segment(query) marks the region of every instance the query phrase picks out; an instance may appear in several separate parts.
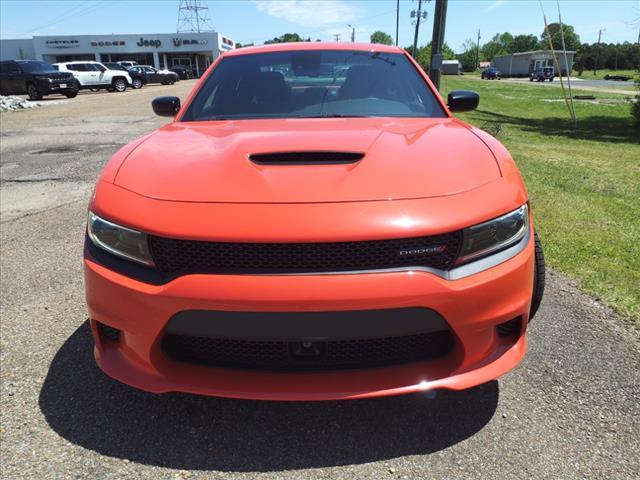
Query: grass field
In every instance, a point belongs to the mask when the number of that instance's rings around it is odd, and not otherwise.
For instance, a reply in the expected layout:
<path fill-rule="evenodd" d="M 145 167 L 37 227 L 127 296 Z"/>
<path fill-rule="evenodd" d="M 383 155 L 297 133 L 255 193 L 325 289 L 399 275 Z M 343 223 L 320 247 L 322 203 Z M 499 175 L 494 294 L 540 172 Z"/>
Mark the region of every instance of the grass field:
<path fill-rule="evenodd" d="M 574 70 L 572 73 L 572 76 L 586 80 L 598 80 L 603 79 L 607 75 L 618 75 L 629 76 L 632 80 L 638 73 L 634 70 L 612 70 L 602 69 L 597 71 L 595 76 L 592 70 L 586 71 L 588 70 L 583 71 L 582 76 L 578 75 L 578 72 Z M 633 81 L 631 80 L 626 83 L 630 83 Z"/>
<path fill-rule="evenodd" d="M 443 77 L 442 93 L 457 89 L 476 90 L 481 96 L 479 109 L 459 116 L 463 119 L 493 134 L 509 149 L 522 172 L 529 192 L 537 230 L 542 240 L 548 265 L 578 280 L 582 288 L 614 308 L 640 328 L 640 129 L 632 125 L 628 97 L 616 94 L 594 92 L 596 100 L 577 102 L 578 129 L 573 128 L 559 88 L 539 88 L 530 85 L 501 82 L 486 82 L 458 77 Z"/>

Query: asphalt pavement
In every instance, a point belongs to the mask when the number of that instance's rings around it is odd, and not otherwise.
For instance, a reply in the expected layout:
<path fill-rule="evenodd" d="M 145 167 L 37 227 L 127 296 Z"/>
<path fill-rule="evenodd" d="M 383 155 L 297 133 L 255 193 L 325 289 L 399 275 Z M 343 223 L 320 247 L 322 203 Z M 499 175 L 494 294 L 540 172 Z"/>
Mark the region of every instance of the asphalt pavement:
<path fill-rule="evenodd" d="M 82 93 L 74 100 L 47 100 L 52 103 L 33 110 L 0 114 L 0 282 L 1 286 L 0 357 L 0 473 L 6 479 L 238 478 L 503 479 L 639 479 L 640 462 L 640 335 L 609 309 L 579 291 L 574 282 L 551 270 L 543 304 L 529 331 L 530 350 L 523 364 L 500 379 L 470 390 L 357 401 L 295 403 L 243 401 L 175 394 L 155 395 L 137 391 L 108 378 L 95 366 L 84 298 L 81 257 L 88 198 L 102 166 L 121 145 L 167 122 L 151 112 L 150 101 L 155 95 L 174 94 L 184 97 L 195 82 L 185 80 L 173 86 L 151 86 L 123 93 Z"/>

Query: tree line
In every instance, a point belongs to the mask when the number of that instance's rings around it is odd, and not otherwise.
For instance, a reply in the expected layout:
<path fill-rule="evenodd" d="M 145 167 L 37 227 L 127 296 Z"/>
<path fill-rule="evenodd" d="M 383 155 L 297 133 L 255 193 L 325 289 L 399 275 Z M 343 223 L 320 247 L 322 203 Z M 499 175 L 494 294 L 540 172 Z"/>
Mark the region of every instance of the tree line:
<path fill-rule="evenodd" d="M 562 40 L 560 23 L 550 23 L 548 27 L 549 36 L 545 30 L 538 36 L 530 34 L 513 35 L 508 32 L 496 34 L 488 41 L 480 45 L 473 39 L 467 39 L 462 46 L 462 53 L 457 54 L 445 43 L 443 49 L 443 60 L 459 59 L 463 71 L 475 71 L 481 61 L 491 61 L 495 56 L 537 50 L 549 50 L 549 38 L 555 50 L 562 50 Z M 609 69 L 614 70 L 627 70 L 640 68 L 640 45 L 628 42 L 615 44 L 597 43 L 592 44 L 582 43 L 573 26 L 563 23 L 564 44 L 567 50 L 577 52 L 574 61 L 574 69 L 580 74 L 585 70 Z M 286 33 L 263 43 L 268 44 L 291 42 L 312 42 L 310 37 L 305 38 L 296 33 Z M 417 48 L 416 60 L 423 68 L 428 69 L 431 53 L 431 42 Z M 370 35 L 370 43 L 393 45 L 392 36 L 382 31 L 377 31 Z M 413 56 L 413 46 L 406 46 L 405 50 Z M 237 43 L 236 48 L 254 45 L 250 44 L 244 45 Z"/>
<path fill-rule="evenodd" d="M 467 39 L 463 44 L 461 53 L 456 55 L 464 71 L 472 71 L 478 69 L 478 62 L 491 61 L 495 56 L 538 50 L 549 50 L 549 38 L 555 50 L 563 50 L 562 35 L 564 33 L 564 43 L 566 50 L 577 52 L 574 61 L 574 69 L 580 74 L 585 70 L 609 69 L 614 70 L 623 70 L 636 69 L 640 67 L 640 45 L 628 42 L 615 44 L 595 43 L 591 44 L 581 43 L 580 38 L 572 25 L 562 24 L 562 34 L 559 23 L 552 23 L 548 25 L 549 36 L 545 29 L 538 38 L 534 35 L 513 35 L 507 32 L 494 35 L 489 41 L 481 45 L 479 49 L 477 42 L 472 39 Z"/>

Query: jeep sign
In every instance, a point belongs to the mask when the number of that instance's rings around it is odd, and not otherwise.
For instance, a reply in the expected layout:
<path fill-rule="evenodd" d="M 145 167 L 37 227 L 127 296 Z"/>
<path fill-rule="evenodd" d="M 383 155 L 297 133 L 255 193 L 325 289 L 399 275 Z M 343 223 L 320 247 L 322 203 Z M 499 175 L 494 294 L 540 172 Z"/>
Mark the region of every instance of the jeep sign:
<path fill-rule="evenodd" d="M 159 48 L 161 45 L 161 41 L 159 40 L 145 40 L 142 36 L 139 41 L 137 43 L 138 46 L 142 47 L 142 46 Z"/>

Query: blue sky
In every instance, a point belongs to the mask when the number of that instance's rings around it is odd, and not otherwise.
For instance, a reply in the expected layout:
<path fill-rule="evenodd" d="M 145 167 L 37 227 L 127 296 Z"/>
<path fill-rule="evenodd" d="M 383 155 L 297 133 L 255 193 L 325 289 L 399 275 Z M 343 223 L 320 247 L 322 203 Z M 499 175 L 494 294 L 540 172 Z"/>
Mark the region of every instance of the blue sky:
<path fill-rule="evenodd" d="M 344 41 L 350 37 L 349 23 L 356 28 L 356 41 L 368 41 L 370 33 L 379 29 L 395 36 L 395 0 L 356 1 L 336 0 L 215 1 L 210 0 L 208 4 L 213 26 L 218 31 L 242 43 L 261 43 L 268 39 L 286 32 L 297 32 L 312 39 L 331 40 L 337 32 Z M 0 38 L 25 38 L 37 35 L 132 33 L 167 33 L 176 31 L 179 0 L 147 1 L 109 0 L 91 1 L 30 1 L 0 0 Z M 480 27 L 483 42 L 498 32 L 509 31 L 515 34 L 540 34 L 544 28 L 539 1 L 523 0 L 449 0 L 446 30 L 446 42 L 457 52 L 466 38 L 475 38 Z M 574 25 L 583 42 L 596 42 L 599 29 L 604 29 L 602 40 L 606 42 L 637 41 L 639 27 L 637 20 L 640 15 L 640 0 L 562 0 L 560 4 L 564 22 Z M 400 44 L 404 46 L 412 43 L 414 34 L 409 12 L 417 7 L 417 1 L 403 0 L 400 4 Z M 431 37 L 434 1 L 422 1 L 427 4 L 428 20 L 421 27 L 419 44 L 427 43 Z M 542 1 L 549 22 L 557 20 L 556 1 Z"/>

